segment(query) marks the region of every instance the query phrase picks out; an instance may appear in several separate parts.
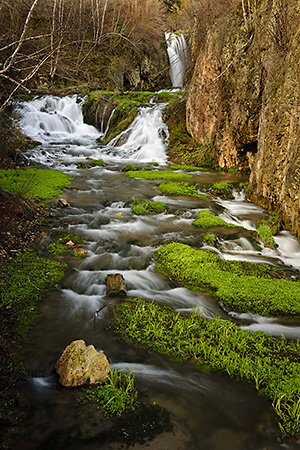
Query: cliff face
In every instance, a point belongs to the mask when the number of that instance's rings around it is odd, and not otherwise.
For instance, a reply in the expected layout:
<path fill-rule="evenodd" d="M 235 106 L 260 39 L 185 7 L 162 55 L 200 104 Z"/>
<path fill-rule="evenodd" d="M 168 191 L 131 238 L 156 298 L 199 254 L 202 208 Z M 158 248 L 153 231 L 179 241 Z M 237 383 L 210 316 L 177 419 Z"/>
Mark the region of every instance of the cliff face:
<path fill-rule="evenodd" d="M 250 180 L 249 193 L 251 198 L 267 208 L 277 210 L 282 216 L 288 229 L 300 237 L 300 71 L 299 67 L 300 53 L 300 40 L 299 13 L 293 0 L 258 0 L 255 8 L 243 10 L 242 3 L 234 0 L 229 2 L 231 6 L 211 19 L 205 30 L 201 29 L 201 21 L 193 35 L 192 50 L 194 69 L 188 92 L 187 113 L 187 128 L 194 139 L 203 144 L 209 145 L 213 150 L 216 164 L 224 168 L 235 168 L 250 172 Z"/>

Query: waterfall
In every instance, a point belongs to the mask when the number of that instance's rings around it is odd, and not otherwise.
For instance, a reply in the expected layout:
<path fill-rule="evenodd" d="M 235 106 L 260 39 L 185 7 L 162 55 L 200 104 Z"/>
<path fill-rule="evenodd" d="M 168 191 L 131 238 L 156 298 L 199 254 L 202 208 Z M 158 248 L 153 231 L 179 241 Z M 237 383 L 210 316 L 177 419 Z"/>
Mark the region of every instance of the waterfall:
<path fill-rule="evenodd" d="M 183 78 L 189 63 L 190 57 L 188 48 L 184 37 L 182 33 L 165 32 L 165 37 L 167 44 L 167 51 L 169 59 L 170 65 L 170 77 L 174 88 L 178 87 L 182 87 L 183 83 Z"/>

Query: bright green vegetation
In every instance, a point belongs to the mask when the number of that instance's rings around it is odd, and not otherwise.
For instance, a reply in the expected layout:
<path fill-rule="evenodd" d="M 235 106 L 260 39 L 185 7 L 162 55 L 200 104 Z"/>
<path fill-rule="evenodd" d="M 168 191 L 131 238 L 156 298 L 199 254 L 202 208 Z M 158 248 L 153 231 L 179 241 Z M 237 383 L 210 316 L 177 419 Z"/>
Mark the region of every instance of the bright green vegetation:
<path fill-rule="evenodd" d="M 272 232 L 270 228 L 267 224 L 262 224 L 260 225 L 259 225 L 256 231 L 256 232 L 258 236 L 266 247 L 268 247 L 272 249 L 276 249 L 277 247 L 277 245 L 273 237 Z"/>
<path fill-rule="evenodd" d="M 104 161 L 101 159 L 95 160 L 97 159 L 91 161 L 93 167 L 94 166 L 105 166 Z"/>
<path fill-rule="evenodd" d="M 226 182 L 216 182 L 212 184 L 212 190 L 215 195 L 223 197 L 226 196 L 226 198 L 233 198 L 232 191 L 234 187 L 233 184 Z"/>
<path fill-rule="evenodd" d="M 54 237 L 58 238 L 56 242 L 51 243 L 48 248 L 49 252 L 54 254 L 55 255 L 61 255 L 69 251 L 71 247 L 67 245 L 66 244 L 70 241 L 71 241 L 75 244 L 81 244 L 83 243 L 83 239 L 75 234 L 62 229 L 58 229 L 53 233 Z M 85 255 L 80 254 L 80 256 L 74 254 L 73 256 L 79 259 Z"/>
<path fill-rule="evenodd" d="M 205 228 L 221 226 L 230 227 L 237 227 L 236 225 L 228 223 L 219 217 L 214 215 L 207 210 L 203 210 L 201 211 L 200 211 L 195 222 L 193 222 L 194 225 L 201 228 Z"/>
<path fill-rule="evenodd" d="M 106 417 L 115 416 L 119 417 L 126 411 L 135 409 L 139 406 L 139 402 L 137 400 L 138 396 L 138 392 L 135 387 L 134 382 L 134 375 L 130 372 L 127 374 L 122 371 L 111 369 L 109 374 L 104 383 L 84 389 L 87 398 L 77 402 L 80 404 L 88 402 L 94 403 L 98 403 L 101 409 Z"/>
<path fill-rule="evenodd" d="M 217 236 L 213 233 L 208 233 L 204 236 L 203 241 L 203 242 L 213 247 L 215 247 L 217 243 Z"/>
<path fill-rule="evenodd" d="M 300 311 L 300 282 L 290 280 L 284 272 L 264 264 L 258 264 L 242 261 L 230 261 L 222 260 L 218 255 L 207 250 L 196 250 L 187 245 L 176 243 L 171 243 L 155 250 L 156 268 L 165 275 L 185 286 L 194 290 L 211 292 L 224 306 L 228 310 L 257 313 L 266 316 L 277 316 L 298 315 Z"/>
<path fill-rule="evenodd" d="M 208 195 L 200 194 L 198 192 L 197 185 L 184 182 L 179 183 L 177 182 L 173 182 L 169 183 L 161 183 L 158 185 L 159 189 L 166 193 L 168 195 L 174 195 L 181 196 L 185 195 L 188 196 L 192 196 L 201 199 L 209 199 Z"/>
<path fill-rule="evenodd" d="M 9 169 L 11 170 L 0 170 L 0 186 L 8 191 L 17 193 L 20 197 L 31 198 L 37 197 L 43 200 L 50 200 L 58 196 L 62 192 L 62 188 L 70 185 L 71 181 L 71 177 L 55 170 L 47 170 L 31 168 L 19 170 Z"/>
<path fill-rule="evenodd" d="M 279 232 L 282 220 L 280 216 L 275 212 L 270 212 L 269 214 L 269 218 L 266 220 L 262 220 L 258 221 L 257 225 L 258 227 L 261 225 L 266 225 L 270 228 L 272 235 L 276 235 Z"/>
<path fill-rule="evenodd" d="M 299 376 L 300 366 L 300 343 L 272 338 L 262 332 L 251 333 L 241 329 L 231 322 L 216 318 L 212 320 L 202 319 L 197 311 L 189 315 L 181 315 L 169 307 L 135 298 L 126 301 L 114 308 L 114 317 L 111 326 L 115 332 L 122 334 L 128 341 L 134 341 L 147 346 L 176 360 L 186 361 L 193 357 L 197 366 L 213 372 L 225 372 L 232 378 L 248 382 L 253 385 L 260 395 L 270 400 L 278 418 L 280 427 L 283 433 L 297 438 L 300 434 L 300 380 Z"/>
<path fill-rule="evenodd" d="M 126 172 L 131 171 L 137 171 L 139 170 L 138 166 L 134 165 L 130 163 L 126 164 L 123 168 L 122 171 Z"/>
<path fill-rule="evenodd" d="M 141 215 L 156 214 L 164 212 L 166 208 L 164 202 L 158 201 L 151 201 L 136 199 L 135 198 L 131 204 L 131 206 L 132 212 L 137 215 Z"/>
<path fill-rule="evenodd" d="M 183 179 L 190 178 L 193 176 L 192 175 L 176 172 L 175 172 L 168 170 L 156 170 L 142 169 L 137 171 L 135 170 L 126 172 L 129 177 L 131 178 L 135 178 L 149 180 L 157 180 L 164 179 L 168 180 L 175 179 Z"/>
<path fill-rule="evenodd" d="M 89 167 L 89 166 L 86 161 L 81 161 L 78 163 L 78 167 L 82 169 L 88 169 Z"/>
<path fill-rule="evenodd" d="M 199 167 L 187 165 L 176 164 L 172 164 L 171 166 L 170 164 L 170 169 L 174 170 L 178 170 L 195 171 L 206 171 L 207 169 Z"/>
<path fill-rule="evenodd" d="M 58 262 L 39 257 L 33 252 L 26 251 L 23 255 L 19 256 L 10 264 L 5 267 L 2 273 L 0 283 L 0 316 L 2 321 L 1 328 L 1 336 L 8 337 L 13 333 L 14 340 L 23 340 L 28 338 L 29 329 L 33 325 L 37 318 L 37 303 L 41 296 L 46 292 L 55 288 L 63 276 L 66 265 Z"/>

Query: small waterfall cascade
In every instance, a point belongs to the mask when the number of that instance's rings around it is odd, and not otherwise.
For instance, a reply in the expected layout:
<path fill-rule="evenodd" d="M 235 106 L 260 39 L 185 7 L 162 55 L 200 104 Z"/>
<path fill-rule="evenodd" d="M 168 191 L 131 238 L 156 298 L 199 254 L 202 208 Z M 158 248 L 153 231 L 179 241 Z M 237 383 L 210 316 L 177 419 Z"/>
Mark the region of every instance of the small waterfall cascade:
<path fill-rule="evenodd" d="M 189 63 L 190 59 L 190 53 L 183 34 L 181 33 L 165 32 L 165 37 L 167 44 L 167 51 L 169 59 L 170 65 L 170 76 L 172 84 L 174 88 L 182 87 L 183 83 L 183 78 Z"/>
<path fill-rule="evenodd" d="M 83 100 L 74 95 L 61 98 L 52 96 L 45 96 L 35 99 L 20 106 L 19 111 L 21 118 L 20 124 L 26 134 L 32 138 L 44 142 L 55 139 L 68 139 L 75 136 L 99 136 L 99 131 L 93 126 L 85 124 L 83 120 L 82 107 Z"/>

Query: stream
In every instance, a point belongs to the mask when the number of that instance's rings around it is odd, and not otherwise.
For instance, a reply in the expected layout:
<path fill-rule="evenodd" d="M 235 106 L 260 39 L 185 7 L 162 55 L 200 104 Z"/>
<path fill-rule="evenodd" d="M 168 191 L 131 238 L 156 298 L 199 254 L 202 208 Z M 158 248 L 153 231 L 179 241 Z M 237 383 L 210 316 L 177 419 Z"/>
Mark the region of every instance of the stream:
<path fill-rule="evenodd" d="M 25 422 L 30 431 L 23 449 L 94 449 L 98 448 L 113 449 L 123 448 L 120 443 L 101 446 L 97 439 L 103 425 L 93 416 L 83 424 L 75 404 L 76 392 L 60 387 L 53 366 L 66 346 L 74 340 L 82 339 L 105 352 L 113 368 L 134 372 L 138 389 L 147 390 L 147 398 L 171 413 L 174 429 L 165 441 L 157 439 L 147 444 L 136 444 L 133 448 L 168 449 L 242 450 L 267 449 L 300 449 L 294 442 L 279 444 L 276 438 L 280 435 L 270 403 L 258 397 L 255 391 L 246 384 L 232 380 L 224 374 L 210 374 L 198 371 L 192 365 L 173 363 L 163 356 L 137 348 L 104 330 L 104 325 L 109 315 L 109 307 L 121 301 L 106 295 L 105 276 L 111 273 L 121 273 L 125 278 L 128 295 L 165 303 L 180 311 L 192 311 L 196 306 L 200 308 L 204 317 L 212 318 L 215 314 L 230 320 L 251 331 L 262 330 L 275 336 L 300 337 L 300 319 L 267 318 L 252 314 L 226 313 L 209 293 L 198 294 L 176 285 L 154 270 L 153 251 L 161 245 L 174 241 L 185 243 L 197 248 L 206 248 L 219 253 L 222 258 L 267 263 L 294 273 L 300 268 L 300 242 L 290 233 L 284 230 L 276 237 L 277 250 L 270 250 L 250 237 L 259 219 L 267 218 L 266 210 L 247 201 L 242 193 L 236 193 L 234 200 L 202 200 L 191 197 L 165 196 L 157 186 L 157 181 L 131 179 L 121 170 L 129 162 L 141 167 L 151 167 L 157 170 L 168 168 L 167 146 L 168 130 L 162 119 L 163 104 L 142 106 L 137 117 L 121 140 L 116 139 L 107 146 L 100 144 L 105 132 L 83 123 L 80 99 L 74 96 L 64 98 L 44 97 L 19 105 L 20 125 L 25 133 L 42 144 L 26 153 L 28 159 L 45 167 L 62 171 L 73 176 L 71 187 L 61 195 L 71 206 L 62 209 L 53 204 L 49 223 L 52 229 L 65 228 L 84 238 L 84 247 L 88 250 L 86 258 L 78 262 L 71 257 L 58 257 L 69 264 L 61 289 L 51 292 L 41 303 L 42 318 L 33 331 L 33 341 L 26 355 L 30 376 L 22 393 L 29 413 Z M 208 209 L 228 222 L 242 225 L 244 229 L 218 229 L 221 246 L 220 250 L 203 245 L 203 236 L 208 232 L 197 228 L 192 224 L 201 209 Z M 133 197 L 150 200 L 160 200 L 166 203 L 167 213 L 148 216 L 136 216 L 131 212 L 130 203 Z M 247 182 L 246 175 L 206 171 L 193 172 L 190 181 L 207 182 Z M 79 163 L 87 159 L 103 159 L 105 167 L 80 168 Z M 53 241 L 50 230 L 41 243 L 41 254 L 47 256 L 47 246 Z M 64 435 L 63 444 L 58 444 L 54 437 Z M 149 166 L 151 162 L 159 163 L 157 167 Z"/>

